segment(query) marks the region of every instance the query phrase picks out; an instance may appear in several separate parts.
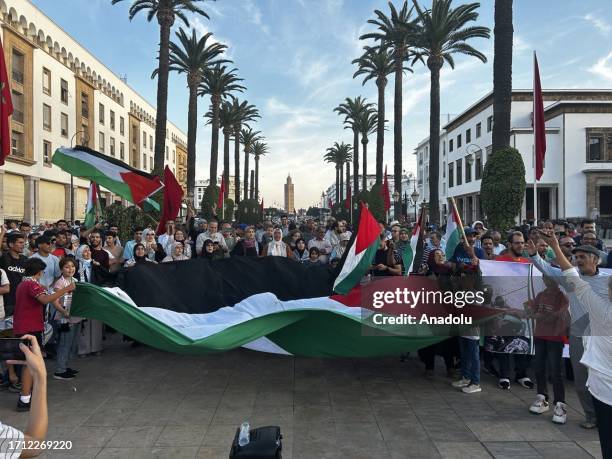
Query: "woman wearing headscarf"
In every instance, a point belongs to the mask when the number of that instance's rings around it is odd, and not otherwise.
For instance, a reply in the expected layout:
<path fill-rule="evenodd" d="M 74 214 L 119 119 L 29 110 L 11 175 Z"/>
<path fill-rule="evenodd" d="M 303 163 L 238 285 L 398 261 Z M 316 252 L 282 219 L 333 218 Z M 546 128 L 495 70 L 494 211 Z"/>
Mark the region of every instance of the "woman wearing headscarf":
<path fill-rule="evenodd" d="M 125 267 L 130 267 L 140 263 L 148 263 L 146 262 L 156 263 L 155 260 L 152 260 L 147 257 L 145 246 L 143 243 L 138 243 L 134 245 L 133 253 L 133 257 L 129 259 L 125 262 Z"/>
<path fill-rule="evenodd" d="M 183 245 L 183 253 L 186 257 L 191 258 L 192 253 L 191 252 L 191 246 L 186 238 L 185 233 L 182 229 L 176 229 L 174 234 L 168 238 L 168 242 L 164 248 L 166 254 L 170 257 L 173 253 L 173 246 L 175 242 L 181 242 Z"/>
<path fill-rule="evenodd" d="M 93 319 L 84 319 L 81 323 L 78 335 L 78 356 L 83 357 L 91 354 L 100 355 L 103 348 L 102 344 L 103 336 L 103 322 Z M 81 245 L 77 250 L 75 259 L 78 261 L 78 266 L 74 277 L 80 282 L 95 283 L 95 270 L 94 262 L 91 257 L 91 248 L 87 245 Z"/>
<path fill-rule="evenodd" d="M 211 261 L 219 260 L 224 258 L 224 254 L 218 249 L 218 245 L 211 239 L 206 239 L 204 242 L 201 257 L 207 259 Z"/>
<path fill-rule="evenodd" d="M 303 238 L 299 238 L 296 242 L 295 248 L 292 252 L 292 258 L 296 261 L 301 263 L 305 263 L 309 258 L 309 252 L 306 246 L 306 242 Z"/>
<path fill-rule="evenodd" d="M 291 249 L 288 244 L 282 241 L 282 228 L 275 228 L 273 232 L 273 240 L 268 243 L 264 248 L 262 252 L 262 256 L 277 256 L 290 258 L 292 257 L 292 253 Z"/>
<path fill-rule="evenodd" d="M 287 244 L 288 244 L 292 251 L 295 250 L 297 241 L 302 238 L 301 232 L 299 230 L 295 229 L 289 232 L 289 234 L 282 240 Z"/>
<path fill-rule="evenodd" d="M 234 256 L 255 256 L 255 257 L 259 255 L 260 248 L 259 244 L 256 239 L 255 234 L 255 228 L 252 226 L 250 226 L 245 229 L 244 235 L 244 239 L 238 239 L 234 248 L 229 255 Z"/>
<path fill-rule="evenodd" d="M 146 256 L 150 261 L 161 262 L 166 255 L 166 253 L 162 245 L 157 242 L 155 238 L 155 233 L 152 229 L 146 228 L 148 229 L 143 230 L 142 238 L 143 244 L 145 248 Z"/>
<path fill-rule="evenodd" d="M 163 259 L 162 262 L 167 262 L 180 261 L 189 260 L 190 258 L 189 256 L 185 255 L 184 250 L 184 246 L 183 242 L 179 241 L 175 241 L 172 245 L 170 250 L 170 254 Z"/>

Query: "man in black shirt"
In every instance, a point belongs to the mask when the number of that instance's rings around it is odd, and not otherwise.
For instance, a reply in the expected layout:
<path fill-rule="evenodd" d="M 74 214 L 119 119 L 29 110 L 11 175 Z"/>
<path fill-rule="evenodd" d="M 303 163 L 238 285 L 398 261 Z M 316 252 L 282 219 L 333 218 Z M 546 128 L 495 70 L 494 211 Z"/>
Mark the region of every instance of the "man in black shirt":
<path fill-rule="evenodd" d="M 27 259 L 23 254 L 25 239 L 22 233 L 13 232 L 6 235 L 8 248 L 9 249 L 0 259 L 0 268 L 5 270 L 11 286 L 9 293 L 4 295 L 5 312 L 7 317 L 13 315 L 15 304 L 15 296 L 17 288 L 23 277 L 24 269 L 24 264 Z"/>

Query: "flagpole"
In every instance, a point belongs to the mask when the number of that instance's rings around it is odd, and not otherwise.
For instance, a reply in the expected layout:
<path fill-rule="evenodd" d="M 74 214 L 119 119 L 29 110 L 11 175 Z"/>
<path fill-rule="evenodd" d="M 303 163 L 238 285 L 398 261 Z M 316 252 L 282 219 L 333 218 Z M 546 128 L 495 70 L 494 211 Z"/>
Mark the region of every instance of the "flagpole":
<path fill-rule="evenodd" d="M 449 199 L 451 203 L 452 209 L 457 218 L 458 223 L 461 235 L 463 238 L 465 242 L 465 244 L 469 246 L 469 244 L 466 237 L 460 213 L 459 213 L 455 202 L 454 197 L 450 196 Z"/>
<path fill-rule="evenodd" d="M 536 53 L 534 49 L 533 54 L 533 102 L 532 106 L 533 130 L 533 146 L 532 150 L 533 166 L 534 179 L 533 184 L 533 198 L 534 220 L 534 226 L 537 226 L 538 218 L 537 193 L 537 172 L 536 131 L 537 122 L 536 117 L 536 96 L 535 92 L 536 88 L 536 68 L 535 64 L 536 60 Z"/>

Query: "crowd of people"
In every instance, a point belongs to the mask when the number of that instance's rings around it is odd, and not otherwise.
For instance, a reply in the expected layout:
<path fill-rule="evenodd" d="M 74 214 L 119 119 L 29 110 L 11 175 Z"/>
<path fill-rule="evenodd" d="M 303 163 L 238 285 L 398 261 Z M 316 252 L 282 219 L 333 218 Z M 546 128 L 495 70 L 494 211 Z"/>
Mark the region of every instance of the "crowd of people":
<path fill-rule="evenodd" d="M 75 317 L 69 312 L 75 281 L 109 285 L 118 271 L 143 263 L 173 263 L 198 258 L 217 260 L 232 257 L 285 257 L 307 266 L 320 265 L 338 266 L 352 237 L 352 229 L 346 220 L 330 219 L 324 224 L 311 217 L 295 223 L 284 214 L 276 223 L 266 221 L 253 225 L 192 218 L 165 221 L 163 234 L 156 234 L 154 227 L 133 227 L 129 239 L 121 240 L 118 227 L 111 222 L 88 228 L 62 220 L 36 228 L 25 222 L 9 222 L 0 231 L 2 254 L 0 258 L 0 335 L 5 336 L 34 336 L 48 358 L 55 359 L 54 379 L 67 380 L 77 377 L 78 370 L 70 367 L 75 356 L 99 355 L 103 349 L 104 324 L 96 320 Z M 543 221 L 536 226 L 522 225 L 506 233 L 488 229 L 480 220 L 464 228 L 464 236 L 448 260 L 442 228 L 430 227 L 426 230 L 411 274 L 440 279 L 456 276 L 468 279 L 479 271 L 480 260 L 530 263 L 545 274 L 545 288 L 529 305 L 532 318 L 544 311 L 572 315 L 570 330 L 556 330 L 554 336 L 546 336 L 542 329 L 535 332 L 535 355 L 490 352 L 477 326 L 468 334 L 419 351 L 428 376 L 433 371 L 436 353 L 443 355 L 450 377 L 459 367 L 461 378 L 451 384 L 467 394 L 481 392 L 480 378 L 481 368 L 497 377 L 499 389 L 508 390 L 511 385 L 510 367 L 514 368 L 514 382 L 528 390 L 536 388 L 535 400 L 527 410 L 538 415 L 553 409 L 552 421 L 563 425 L 567 417 L 563 355 L 564 344 L 569 342 L 571 366 L 575 385 L 585 416 L 582 427 L 590 429 L 598 426 L 609 435 L 601 446 L 609 450 L 612 395 L 612 349 L 609 342 L 592 351 L 583 345 L 583 338 L 592 334 L 589 308 L 579 289 L 592 289 L 601 301 L 609 305 L 598 322 L 599 331 L 612 336 L 612 327 L 608 296 L 611 276 L 599 268 L 612 266 L 612 255 L 598 236 L 595 221 L 583 220 L 577 231 L 570 223 L 562 221 Z M 400 276 L 408 274 L 403 255 L 409 246 L 412 230 L 396 221 L 387 224 L 380 221 L 380 242 L 367 276 Z M 26 368 L 3 363 L 2 388 L 19 394 L 17 410 L 30 410 L 33 379 Z M 529 376 L 532 365 L 536 381 L 535 386 Z M 552 381 L 553 396 L 549 397 L 548 380 Z M 602 361 L 593 361 L 597 351 Z M 576 294 L 569 287 L 576 284 Z"/>

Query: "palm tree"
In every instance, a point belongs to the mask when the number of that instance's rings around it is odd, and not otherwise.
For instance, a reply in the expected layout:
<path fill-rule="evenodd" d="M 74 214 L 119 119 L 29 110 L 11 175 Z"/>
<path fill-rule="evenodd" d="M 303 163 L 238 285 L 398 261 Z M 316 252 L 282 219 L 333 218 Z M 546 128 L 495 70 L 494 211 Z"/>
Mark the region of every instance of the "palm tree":
<path fill-rule="evenodd" d="M 227 47 L 218 43 L 206 43 L 212 35 L 212 32 L 198 38 L 194 29 L 190 38 L 181 27 L 176 34 L 178 42 L 170 42 L 170 59 L 169 70 L 179 73 L 185 73 L 187 77 L 187 85 L 189 90 L 187 146 L 187 192 L 189 197 L 193 197 L 195 184 L 196 152 L 197 122 L 197 103 L 198 87 L 203 77 L 203 73 L 207 67 L 221 61 L 219 57 Z M 153 78 L 159 73 L 157 68 L 153 72 Z"/>
<path fill-rule="evenodd" d="M 340 202 L 343 198 L 342 194 L 343 192 L 343 180 L 342 169 L 344 164 L 348 163 L 352 160 L 351 145 L 349 144 L 334 142 L 333 146 L 328 148 L 324 156 L 324 160 L 330 163 L 334 163 L 336 168 L 336 203 Z"/>
<path fill-rule="evenodd" d="M 351 61 L 358 66 L 358 70 L 354 73 L 353 78 L 364 74 L 363 85 L 369 80 L 374 79 L 378 90 L 378 120 L 385 120 L 385 90 L 388 80 L 387 76 L 394 72 L 394 67 L 393 52 L 389 47 L 381 45 L 374 47 L 365 46 L 363 56 Z M 384 140 L 385 122 L 380 122 L 377 128 L 376 159 L 376 184 L 382 185 Z M 411 72 L 412 70 L 408 68 L 403 69 Z"/>
<path fill-rule="evenodd" d="M 240 202 L 240 134 L 243 125 L 246 125 L 250 122 L 260 117 L 258 110 L 254 105 L 250 104 L 246 100 L 241 102 L 237 98 L 233 97 L 231 110 L 234 112 L 234 123 L 232 127 L 234 142 L 235 190 L 235 206 Z"/>
<path fill-rule="evenodd" d="M 372 106 L 372 104 L 367 102 L 365 98 L 359 96 L 355 98 L 346 97 L 345 102 L 333 109 L 340 115 L 345 115 L 344 119 L 345 129 L 352 129 L 354 138 L 353 141 L 354 154 L 352 155 L 353 161 L 353 192 L 356 194 L 359 190 L 359 183 L 358 179 L 359 173 L 359 131 L 355 126 L 356 121 L 361 115 L 365 111 L 369 110 Z"/>
<path fill-rule="evenodd" d="M 371 109 L 362 113 L 361 113 L 355 124 L 361 136 L 363 165 L 362 182 L 362 189 L 367 191 L 367 152 L 368 136 L 377 131 L 378 125 L 378 115 L 375 109 Z M 384 123 L 380 123 L 384 126 Z"/>
<path fill-rule="evenodd" d="M 210 95 L 211 100 L 210 123 L 212 125 L 211 142 L 210 169 L 210 185 L 216 186 L 218 159 L 218 149 L 220 122 L 220 105 L 223 98 L 233 91 L 242 91 L 246 88 L 237 82 L 244 81 L 235 75 L 236 69 L 227 70 L 227 67 L 218 64 L 213 67 L 209 67 L 205 69 L 199 88 L 198 95 Z"/>
<path fill-rule="evenodd" d="M 260 131 L 254 131 L 250 128 L 243 128 L 240 132 L 240 141 L 244 148 L 244 192 L 245 200 L 248 195 L 249 187 L 248 188 L 249 180 L 249 156 L 252 152 L 252 147 L 254 143 L 263 139 Z"/>
<path fill-rule="evenodd" d="M 404 61 L 410 57 L 410 52 L 418 19 L 411 19 L 413 8 L 408 9 L 407 1 L 405 0 L 401 9 L 398 11 L 393 4 L 389 1 L 390 17 L 379 10 L 374 11 L 377 18 L 368 20 L 368 23 L 375 25 L 379 31 L 362 35 L 359 39 L 374 39 L 389 47 L 392 51 L 394 64 L 394 144 L 394 189 L 402 196 L 401 184 L 402 176 L 402 81 Z M 394 214 L 398 217 L 401 213 L 401 202 L 395 203 Z"/>
<path fill-rule="evenodd" d="M 233 104 L 229 101 L 222 101 L 219 111 L 219 118 L 220 126 L 223 132 L 224 139 L 223 162 L 223 171 L 224 181 L 226 185 L 225 194 L 225 198 L 229 197 L 229 189 L 230 159 L 230 141 L 233 131 L 233 127 L 237 120 L 237 112 L 234 108 Z M 208 112 L 206 116 L 212 119 L 212 112 Z"/>
<path fill-rule="evenodd" d="M 252 153 L 254 157 L 255 163 L 255 171 L 254 188 L 255 192 L 254 197 L 257 201 L 259 198 L 259 163 L 260 157 L 268 153 L 268 145 L 260 141 L 255 141 L 252 146 Z"/>
<path fill-rule="evenodd" d="M 440 71 L 445 61 L 453 70 L 455 65 L 453 55 L 462 54 L 475 57 L 483 62 L 487 60 L 485 55 L 468 44 L 467 40 L 474 38 L 489 38 L 490 31 L 487 27 L 477 26 L 467 26 L 467 24 L 477 20 L 479 3 L 473 3 L 461 5 L 454 9 L 450 7 L 453 0 L 433 0 L 431 10 L 424 10 L 413 0 L 416 9 L 421 20 L 417 37 L 418 56 L 427 59 L 427 66 L 430 71 L 431 88 L 430 93 L 430 126 L 429 147 L 430 153 L 429 176 L 429 199 L 430 203 L 429 212 L 430 221 L 438 224 L 440 220 L 439 203 L 439 142 L 440 120 Z"/>
<path fill-rule="evenodd" d="M 154 165 L 153 173 L 161 177 L 164 167 L 167 117 L 168 80 L 170 61 L 170 31 L 177 17 L 189 28 L 189 22 L 185 13 L 199 14 L 209 19 L 209 16 L 195 4 L 203 0 L 134 0 L 129 9 L 129 17 L 130 21 L 141 11 L 147 11 L 147 21 L 151 22 L 156 17 L 160 28 L 158 76 L 155 138 Z M 124 0 L 111 0 L 113 5 Z"/>
<path fill-rule="evenodd" d="M 513 0 L 495 0 L 494 23 L 494 51 L 493 74 L 493 117 L 492 148 L 493 152 L 510 145 L 511 102 L 512 92 L 512 58 L 513 36 Z"/>

